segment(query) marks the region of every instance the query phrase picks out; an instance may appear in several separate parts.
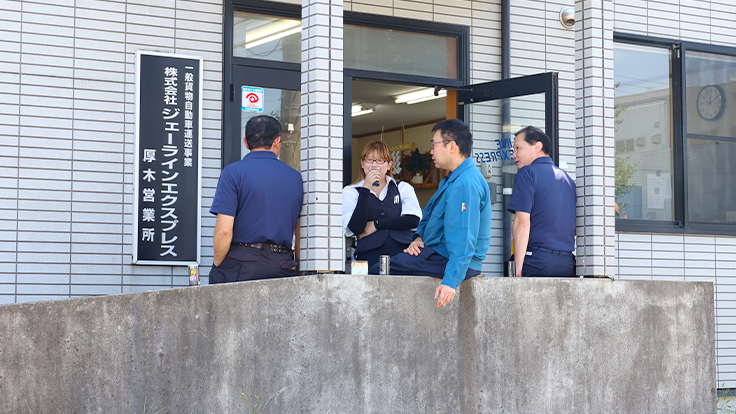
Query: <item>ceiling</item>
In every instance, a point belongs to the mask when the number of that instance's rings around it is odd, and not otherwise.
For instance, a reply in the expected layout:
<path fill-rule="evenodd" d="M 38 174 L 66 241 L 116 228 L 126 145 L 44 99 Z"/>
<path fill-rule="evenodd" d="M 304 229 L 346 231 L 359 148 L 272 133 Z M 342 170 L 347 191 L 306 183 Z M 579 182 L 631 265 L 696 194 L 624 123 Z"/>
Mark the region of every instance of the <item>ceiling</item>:
<path fill-rule="evenodd" d="M 397 95 L 427 88 L 422 86 L 375 82 L 362 80 L 354 80 L 352 86 L 352 105 L 360 104 L 367 107 L 375 107 L 374 112 L 352 118 L 352 133 L 354 137 L 360 135 L 381 132 L 382 127 L 386 130 L 401 127 L 402 121 L 407 126 L 446 118 L 446 98 L 441 98 L 414 104 L 397 104 L 393 101 Z"/>

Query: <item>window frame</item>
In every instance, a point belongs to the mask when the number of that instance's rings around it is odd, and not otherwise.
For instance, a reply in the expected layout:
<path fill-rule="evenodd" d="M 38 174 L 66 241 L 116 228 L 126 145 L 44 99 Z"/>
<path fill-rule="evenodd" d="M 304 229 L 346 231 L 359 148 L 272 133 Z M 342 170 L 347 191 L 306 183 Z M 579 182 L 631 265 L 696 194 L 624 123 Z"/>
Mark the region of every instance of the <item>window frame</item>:
<path fill-rule="evenodd" d="M 222 155 L 222 169 L 228 164 L 240 159 L 235 152 L 235 146 L 232 142 L 232 102 L 234 98 L 233 67 L 240 66 L 286 70 L 301 73 L 301 64 L 233 56 L 233 19 L 235 11 L 297 19 L 301 20 L 301 5 L 278 3 L 260 0 L 226 0 L 224 4 L 223 25 L 224 31 L 223 48 Z M 438 22 L 421 21 L 403 18 L 344 11 L 343 24 L 355 25 L 383 29 L 401 27 L 410 32 L 448 36 L 456 36 L 458 40 L 457 51 L 457 79 L 432 77 L 343 68 L 345 79 L 367 79 L 406 84 L 433 85 L 453 89 L 459 88 L 468 83 L 470 76 L 470 27 Z M 352 153 L 352 142 L 344 142 L 343 153 L 349 157 Z M 345 115 L 350 114 L 350 106 L 346 105 Z M 351 91 L 350 85 L 344 85 L 345 92 Z"/>
<path fill-rule="evenodd" d="M 672 166 L 674 217 L 674 221 L 665 221 L 615 218 L 615 232 L 648 233 L 696 234 L 713 235 L 736 235 L 736 223 L 713 223 L 695 222 L 689 219 L 687 168 L 687 122 L 685 110 L 686 94 L 686 86 L 684 81 L 685 67 L 685 57 L 688 51 L 702 52 L 732 56 L 736 57 L 736 47 L 721 46 L 685 41 L 617 32 L 614 32 L 613 43 L 625 43 L 651 47 L 669 48 L 671 52 L 672 100 L 671 116 L 672 120 L 673 146 L 672 150 L 673 162 Z"/>
<path fill-rule="evenodd" d="M 223 86 L 222 109 L 221 168 L 239 159 L 239 140 L 237 146 L 233 143 L 232 116 L 233 118 L 232 104 L 235 95 L 233 78 L 234 66 L 239 66 L 270 69 L 274 69 L 301 72 L 301 64 L 297 63 L 238 57 L 233 56 L 233 32 L 234 28 L 232 23 L 235 11 L 241 11 L 297 19 L 301 19 L 301 6 L 295 5 L 281 4 L 257 0 L 251 0 L 243 2 L 225 0 L 224 5 L 225 11 L 223 15 Z"/>

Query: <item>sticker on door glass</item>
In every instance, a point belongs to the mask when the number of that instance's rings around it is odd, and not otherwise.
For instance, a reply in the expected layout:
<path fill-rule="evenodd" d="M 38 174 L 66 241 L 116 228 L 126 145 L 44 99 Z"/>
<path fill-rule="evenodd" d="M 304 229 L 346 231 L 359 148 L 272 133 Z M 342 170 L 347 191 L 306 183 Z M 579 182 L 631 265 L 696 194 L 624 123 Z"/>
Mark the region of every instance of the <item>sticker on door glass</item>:
<path fill-rule="evenodd" d="M 255 87 L 242 86 L 242 101 L 241 103 L 242 111 L 251 112 L 255 112 L 262 113 L 263 109 L 264 89 Z"/>

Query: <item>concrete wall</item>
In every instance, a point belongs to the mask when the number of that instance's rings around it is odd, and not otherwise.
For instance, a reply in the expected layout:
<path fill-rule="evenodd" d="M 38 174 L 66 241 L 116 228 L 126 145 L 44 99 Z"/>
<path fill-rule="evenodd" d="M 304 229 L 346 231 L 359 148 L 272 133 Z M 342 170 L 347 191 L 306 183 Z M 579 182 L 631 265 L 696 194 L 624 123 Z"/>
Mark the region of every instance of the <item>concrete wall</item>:
<path fill-rule="evenodd" d="M 333 413 L 402 413 L 406 412 L 477 413 L 715 413 L 715 388 L 713 290 L 711 283 L 556 279 L 479 278 L 464 283 L 454 303 L 438 310 L 432 298 L 437 282 L 429 278 L 325 275 L 38 303 L 0 306 L 0 413 L 137 413 L 154 404 L 170 413 L 249 413 L 243 393 L 261 400 L 259 413 L 310 412 Z"/>

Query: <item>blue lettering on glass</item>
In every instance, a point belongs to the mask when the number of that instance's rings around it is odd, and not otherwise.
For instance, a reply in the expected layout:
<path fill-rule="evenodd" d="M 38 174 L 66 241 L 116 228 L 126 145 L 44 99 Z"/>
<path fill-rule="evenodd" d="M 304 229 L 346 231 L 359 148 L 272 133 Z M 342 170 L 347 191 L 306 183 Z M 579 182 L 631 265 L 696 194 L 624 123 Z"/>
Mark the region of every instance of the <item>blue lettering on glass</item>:
<path fill-rule="evenodd" d="M 506 160 L 513 160 L 514 149 L 505 149 L 503 150 L 499 150 L 487 152 L 481 152 L 472 154 L 475 158 L 475 162 L 479 164 L 483 163 L 487 163 Z"/>
<path fill-rule="evenodd" d="M 497 147 L 497 151 L 474 153 L 476 163 L 487 163 L 505 160 L 513 160 L 513 143 L 511 139 L 507 138 L 502 140 L 498 139 L 494 140 Z"/>

